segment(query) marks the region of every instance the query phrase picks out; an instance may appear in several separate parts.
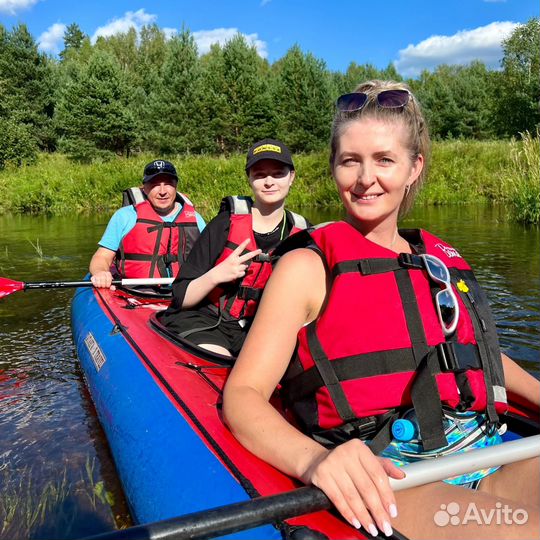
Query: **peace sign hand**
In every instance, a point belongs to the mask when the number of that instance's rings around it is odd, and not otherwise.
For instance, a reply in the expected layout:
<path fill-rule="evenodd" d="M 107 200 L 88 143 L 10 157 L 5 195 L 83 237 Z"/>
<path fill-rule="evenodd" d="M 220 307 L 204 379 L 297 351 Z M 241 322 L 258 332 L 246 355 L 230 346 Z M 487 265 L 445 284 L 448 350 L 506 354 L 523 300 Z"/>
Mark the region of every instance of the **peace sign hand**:
<path fill-rule="evenodd" d="M 223 261 L 212 270 L 214 281 L 217 284 L 231 282 L 245 276 L 248 266 L 246 263 L 261 253 L 261 248 L 242 255 L 242 253 L 251 240 L 246 239 Z"/>

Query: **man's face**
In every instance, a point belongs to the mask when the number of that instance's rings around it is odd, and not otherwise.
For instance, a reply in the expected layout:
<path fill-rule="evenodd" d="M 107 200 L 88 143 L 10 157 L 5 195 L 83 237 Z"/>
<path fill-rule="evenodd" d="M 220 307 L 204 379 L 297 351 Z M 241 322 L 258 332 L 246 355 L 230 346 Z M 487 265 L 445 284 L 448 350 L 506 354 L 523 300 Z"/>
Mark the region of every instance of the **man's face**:
<path fill-rule="evenodd" d="M 143 184 L 143 189 L 154 209 L 159 215 L 167 215 L 174 209 L 176 194 L 177 180 L 170 176 L 171 175 L 158 175 L 151 180 Z"/>

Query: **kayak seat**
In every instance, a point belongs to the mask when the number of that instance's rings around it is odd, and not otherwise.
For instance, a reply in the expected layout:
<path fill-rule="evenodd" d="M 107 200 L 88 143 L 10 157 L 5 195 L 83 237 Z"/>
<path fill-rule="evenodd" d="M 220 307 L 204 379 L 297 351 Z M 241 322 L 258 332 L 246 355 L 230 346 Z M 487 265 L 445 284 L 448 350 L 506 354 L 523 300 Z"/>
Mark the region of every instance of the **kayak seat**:
<path fill-rule="evenodd" d="M 156 332 L 181 349 L 195 356 L 200 359 L 222 366 L 231 367 L 236 360 L 236 357 L 231 357 L 219 354 L 202 348 L 186 339 L 181 337 L 175 332 L 169 329 L 158 320 L 155 313 L 152 313 L 149 320 L 152 330 Z"/>

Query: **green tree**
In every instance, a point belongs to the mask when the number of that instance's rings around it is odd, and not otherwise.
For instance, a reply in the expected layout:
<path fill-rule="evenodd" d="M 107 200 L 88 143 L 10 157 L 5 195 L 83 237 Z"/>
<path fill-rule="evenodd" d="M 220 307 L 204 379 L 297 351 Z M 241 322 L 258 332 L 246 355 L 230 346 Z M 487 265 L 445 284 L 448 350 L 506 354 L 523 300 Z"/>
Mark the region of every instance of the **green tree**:
<path fill-rule="evenodd" d="M 37 144 L 36 139 L 32 135 L 30 126 L 17 120 L 17 115 L 13 113 L 8 105 L 10 101 L 6 93 L 5 86 L 0 79 L 0 132 L 2 135 L 0 138 L 0 170 L 8 165 L 17 166 L 33 162 L 37 153 Z"/>
<path fill-rule="evenodd" d="M 454 66 L 442 65 L 437 67 L 434 72 L 423 71 L 418 81 L 410 81 L 411 86 L 424 109 L 432 135 L 443 138 L 456 137 L 483 139 L 491 137 L 493 133 L 492 116 L 491 112 L 493 107 L 492 82 L 492 72 L 488 71 L 482 62 L 474 62 L 468 66 Z"/>
<path fill-rule="evenodd" d="M 210 141 L 209 151 L 227 152 L 244 151 L 256 140 L 273 135 L 274 130 L 271 97 L 267 83 L 268 65 L 258 54 L 255 46 L 248 45 L 244 37 L 238 34 L 222 47 L 214 45 L 211 50 L 202 60 L 203 72 L 201 109 L 204 115 L 203 121 Z"/>
<path fill-rule="evenodd" d="M 3 88 L 3 106 L 6 113 L 13 122 L 24 125 L 35 141 L 30 145 L 49 150 L 54 148 L 55 140 L 52 122 L 54 107 L 53 95 L 54 79 L 54 63 L 37 49 L 37 44 L 25 25 L 18 25 L 9 32 L 2 27 L 0 34 L 0 83 Z"/>
<path fill-rule="evenodd" d="M 200 150 L 200 136 L 201 118 L 199 101 L 201 72 L 196 45 L 193 37 L 188 30 L 183 30 L 179 35 L 173 38 L 167 43 L 166 54 L 160 73 L 159 78 L 154 79 L 154 84 L 148 97 L 148 102 L 145 108 L 145 123 L 144 143 L 146 148 L 150 148 L 159 153 L 184 153 Z M 151 74 L 154 68 L 148 67 Z"/>
<path fill-rule="evenodd" d="M 292 151 L 312 151 L 324 147 L 328 141 L 333 110 L 333 101 L 337 93 L 330 74 L 326 69 L 324 62 L 315 58 L 311 53 L 304 54 L 296 44 L 275 64 L 276 76 L 274 88 L 274 108 L 276 116 L 278 137 L 286 141 Z"/>
<path fill-rule="evenodd" d="M 115 58 L 107 52 L 95 50 L 89 62 L 72 68 L 69 80 L 61 92 L 57 108 L 56 121 L 61 137 L 59 148 L 75 159 L 86 161 L 94 159 L 105 159 L 115 154 L 124 154 L 128 155 L 136 137 L 136 124 L 129 107 L 130 90 L 123 73 Z"/>
<path fill-rule="evenodd" d="M 499 134 L 512 136 L 527 130 L 531 133 L 535 133 L 540 121 L 540 18 L 533 18 L 524 25 L 518 26 L 507 40 L 503 41 L 503 48 L 504 54 L 502 62 L 503 71 L 499 79 L 497 117 Z"/>
<path fill-rule="evenodd" d="M 64 33 L 63 42 L 64 40 L 64 49 L 58 54 L 62 60 L 66 60 L 67 57 L 70 53 L 70 51 L 76 51 L 80 50 L 85 39 L 89 37 L 80 29 L 79 24 L 73 23 L 68 25 Z"/>
<path fill-rule="evenodd" d="M 340 73 L 336 74 L 334 79 L 337 89 L 339 95 L 352 92 L 358 84 L 370 80 L 379 79 L 401 81 L 401 77 L 392 63 L 384 70 L 380 70 L 371 64 L 367 64 L 359 65 L 355 62 L 351 62 L 344 74 Z"/>

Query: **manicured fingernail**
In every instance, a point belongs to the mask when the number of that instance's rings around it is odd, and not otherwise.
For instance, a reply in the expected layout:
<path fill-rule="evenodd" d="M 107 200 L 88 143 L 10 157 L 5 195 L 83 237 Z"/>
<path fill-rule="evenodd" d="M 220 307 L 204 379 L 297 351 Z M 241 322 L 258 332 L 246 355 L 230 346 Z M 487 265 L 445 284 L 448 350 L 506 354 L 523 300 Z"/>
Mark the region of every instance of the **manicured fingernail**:
<path fill-rule="evenodd" d="M 386 521 L 384 521 L 383 524 L 383 529 L 385 536 L 389 537 L 390 536 L 394 533 L 393 532 L 391 525 Z"/>
<path fill-rule="evenodd" d="M 378 536 L 379 531 L 378 530 L 372 522 L 368 527 L 368 529 L 371 535 L 374 537 Z"/>
<path fill-rule="evenodd" d="M 389 509 L 390 516 L 393 518 L 397 517 L 398 513 L 397 508 L 395 504 L 390 504 Z"/>
<path fill-rule="evenodd" d="M 358 519 L 354 518 L 352 521 L 352 525 L 357 529 L 360 529 L 361 527 L 361 525 Z"/>

